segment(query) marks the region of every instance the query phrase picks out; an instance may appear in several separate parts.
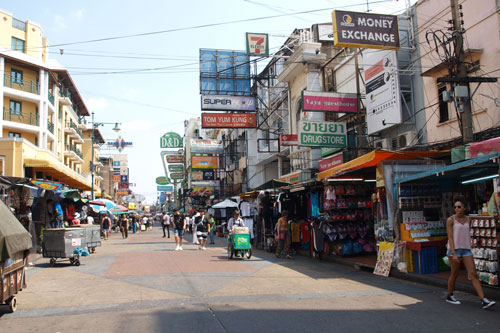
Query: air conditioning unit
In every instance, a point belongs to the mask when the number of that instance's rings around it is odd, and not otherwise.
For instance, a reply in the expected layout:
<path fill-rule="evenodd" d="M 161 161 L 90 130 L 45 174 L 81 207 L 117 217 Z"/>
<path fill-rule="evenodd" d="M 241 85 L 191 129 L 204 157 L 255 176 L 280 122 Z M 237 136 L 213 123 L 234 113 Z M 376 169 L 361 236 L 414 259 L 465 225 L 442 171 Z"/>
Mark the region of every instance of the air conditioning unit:
<path fill-rule="evenodd" d="M 391 140 L 387 138 L 383 138 L 385 139 L 379 139 L 374 141 L 374 147 L 377 149 L 390 149 L 391 145 Z"/>
<path fill-rule="evenodd" d="M 397 144 L 399 149 L 405 148 L 411 146 L 413 146 L 417 144 L 416 135 L 416 133 L 412 131 L 408 132 L 405 132 L 398 136 Z"/>

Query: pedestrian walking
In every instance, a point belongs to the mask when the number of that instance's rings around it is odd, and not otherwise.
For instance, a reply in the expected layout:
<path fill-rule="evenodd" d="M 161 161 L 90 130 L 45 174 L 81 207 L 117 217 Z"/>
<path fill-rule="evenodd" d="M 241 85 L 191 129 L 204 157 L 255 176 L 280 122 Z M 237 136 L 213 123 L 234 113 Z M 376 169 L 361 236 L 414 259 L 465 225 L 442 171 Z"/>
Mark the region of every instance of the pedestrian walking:
<path fill-rule="evenodd" d="M 206 246 L 208 233 L 210 227 L 209 222 L 207 218 L 204 214 L 203 210 L 201 213 L 200 211 L 200 219 L 198 223 L 197 225 L 196 223 L 196 235 L 198 238 L 199 245 L 199 249 L 204 250 L 206 250 Z"/>
<path fill-rule="evenodd" d="M 183 250 L 182 246 L 183 242 L 184 233 L 186 226 L 186 222 L 184 216 L 180 215 L 178 210 L 174 209 L 173 223 L 174 227 L 174 234 L 176 243 L 176 247 L 175 249 L 176 251 Z"/>
<path fill-rule="evenodd" d="M 104 234 L 104 240 L 108 240 L 109 238 L 111 223 L 111 222 L 110 218 L 106 215 L 102 215 L 101 224 L 102 229 Z"/>
<path fill-rule="evenodd" d="M 485 296 L 480 282 L 477 276 L 475 265 L 471 248 L 470 223 L 470 217 L 465 214 L 466 210 L 466 199 L 462 196 L 457 196 L 454 201 L 454 206 L 455 214 L 448 218 L 446 224 L 448 239 L 448 246 L 447 255 L 449 259 L 451 270 L 450 276 L 448 280 L 448 294 L 445 302 L 457 305 L 462 303 L 455 298 L 453 294 L 455 283 L 459 273 L 461 260 L 463 262 L 477 294 L 481 301 L 481 305 L 483 309 L 488 309 L 495 305 L 495 302 L 488 300 Z"/>
<path fill-rule="evenodd" d="M 167 229 L 168 234 L 168 238 L 170 238 L 170 223 L 171 225 L 170 218 L 170 217 L 165 211 L 160 218 L 161 218 L 161 221 L 163 233 L 163 238 L 167 237 L 166 236 L 165 229 Z"/>
<path fill-rule="evenodd" d="M 281 216 L 278 220 L 277 225 L 277 235 L 278 245 L 276 249 L 276 257 L 281 258 L 284 253 L 287 259 L 291 259 L 291 256 L 289 254 L 288 238 L 287 221 L 288 213 L 286 210 L 282 210 Z"/>
<path fill-rule="evenodd" d="M 209 235 L 210 243 L 208 244 L 215 244 L 214 238 L 215 234 L 215 219 L 209 214 L 207 214 L 207 221 L 208 219 L 210 229 L 209 230 Z"/>
<path fill-rule="evenodd" d="M 127 215 L 122 215 L 120 222 L 121 234 L 122 232 L 122 238 L 124 239 L 128 238 L 128 226 L 129 228 L 128 220 L 126 216 Z"/>

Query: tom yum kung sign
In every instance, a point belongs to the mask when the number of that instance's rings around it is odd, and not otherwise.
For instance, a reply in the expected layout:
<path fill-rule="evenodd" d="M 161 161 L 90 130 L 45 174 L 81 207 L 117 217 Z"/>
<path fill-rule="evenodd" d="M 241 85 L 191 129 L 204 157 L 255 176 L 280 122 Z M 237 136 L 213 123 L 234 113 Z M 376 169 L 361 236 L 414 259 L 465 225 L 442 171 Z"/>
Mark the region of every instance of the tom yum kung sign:
<path fill-rule="evenodd" d="M 256 128 L 256 113 L 202 113 L 202 128 Z"/>
<path fill-rule="evenodd" d="M 388 15 L 342 11 L 334 10 L 332 13 L 332 20 L 334 35 L 334 45 L 344 47 L 370 48 L 381 49 L 398 49 L 400 46 L 398 22 L 397 16 L 393 15 Z"/>
<path fill-rule="evenodd" d="M 322 147 L 346 147 L 347 143 L 346 126 L 344 123 L 325 122 L 301 121 L 299 123 L 299 146 Z"/>

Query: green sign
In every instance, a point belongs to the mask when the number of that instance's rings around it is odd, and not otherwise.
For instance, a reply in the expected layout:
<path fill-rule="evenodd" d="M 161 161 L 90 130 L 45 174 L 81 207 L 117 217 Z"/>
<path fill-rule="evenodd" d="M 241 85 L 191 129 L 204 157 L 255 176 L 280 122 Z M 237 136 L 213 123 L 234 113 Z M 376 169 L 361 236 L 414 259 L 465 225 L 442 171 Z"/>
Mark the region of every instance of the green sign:
<path fill-rule="evenodd" d="M 184 152 L 183 149 L 179 149 L 181 150 L 164 151 L 161 151 L 162 156 L 165 155 L 175 155 L 180 154 L 178 155 L 183 155 Z"/>
<path fill-rule="evenodd" d="M 182 137 L 178 134 L 174 132 L 169 132 L 165 134 L 160 138 L 160 147 L 163 148 L 182 148 L 183 146 L 183 142 Z"/>
<path fill-rule="evenodd" d="M 182 172 L 183 170 L 183 166 L 184 168 L 183 164 L 174 164 L 172 165 L 168 165 L 168 168 L 169 172 Z"/>
<path fill-rule="evenodd" d="M 347 145 L 346 125 L 344 123 L 322 122 L 306 121 L 304 120 L 299 122 L 299 146 L 322 147 L 346 147 Z"/>
<path fill-rule="evenodd" d="M 161 176 L 156 178 L 156 184 L 161 185 L 166 185 L 171 183 L 169 179 L 167 177 Z"/>
<path fill-rule="evenodd" d="M 324 157 L 331 155 L 341 150 L 341 148 L 332 148 L 329 147 L 325 148 L 321 148 L 321 156 Z"/>
<path fill-rule="evenodd" d="M 170 173 L 170 178 L 175 179 L 173 180 L 182 179 L 184 178 L 184 173 Z"/>

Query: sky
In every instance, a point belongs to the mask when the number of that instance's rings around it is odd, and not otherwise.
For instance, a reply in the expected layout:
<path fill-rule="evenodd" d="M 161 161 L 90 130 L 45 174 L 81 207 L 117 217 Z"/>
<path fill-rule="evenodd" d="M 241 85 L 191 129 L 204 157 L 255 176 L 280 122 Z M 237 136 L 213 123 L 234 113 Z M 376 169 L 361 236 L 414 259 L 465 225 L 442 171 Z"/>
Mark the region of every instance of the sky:
<path fill-rule="evenodd" d="M 136 193 L 144 195 L 149 204 L 155 203 L 157 196 L 155 178 L 164 175 L 163 165 L 160 157 L 160 136 L 171 131 L 184 135 L 184 120 L 200 117 L 199 70 L 199 49 L 245 50 L 245 32 L 269 33 L 269 45 L 271 53 L 277 51 L 295 28 L 310 28 L 312 24 L 331 22 L 331 10 L 367 11 L 367 2 L 372 13 L 398 14 L 405 8 L 406 1 L 328 0 L 305 1 L 301 0 L 187 0 L 183 1 L 153 0 L 134 1 L 130 0 L 44 1 L 25 0 L 4 2 L 0 7 L 9 12 L 17 19 L 34 21 L 42 26 L 43 34 L 49 41 L 49 57 L 56 60 L 69 71 L 90 112 L 95 112 L 95 122 L 121 123 L 119 134 L 112 131 L 113 124 L 98 127 L 106 141 L 114 141 L 119 135 L 134 146 L 123 150 L 129 157 L 129 181 L 136 186 L 130 188 Z M 118 153 L 103 146 L 101 155 Z"/>

